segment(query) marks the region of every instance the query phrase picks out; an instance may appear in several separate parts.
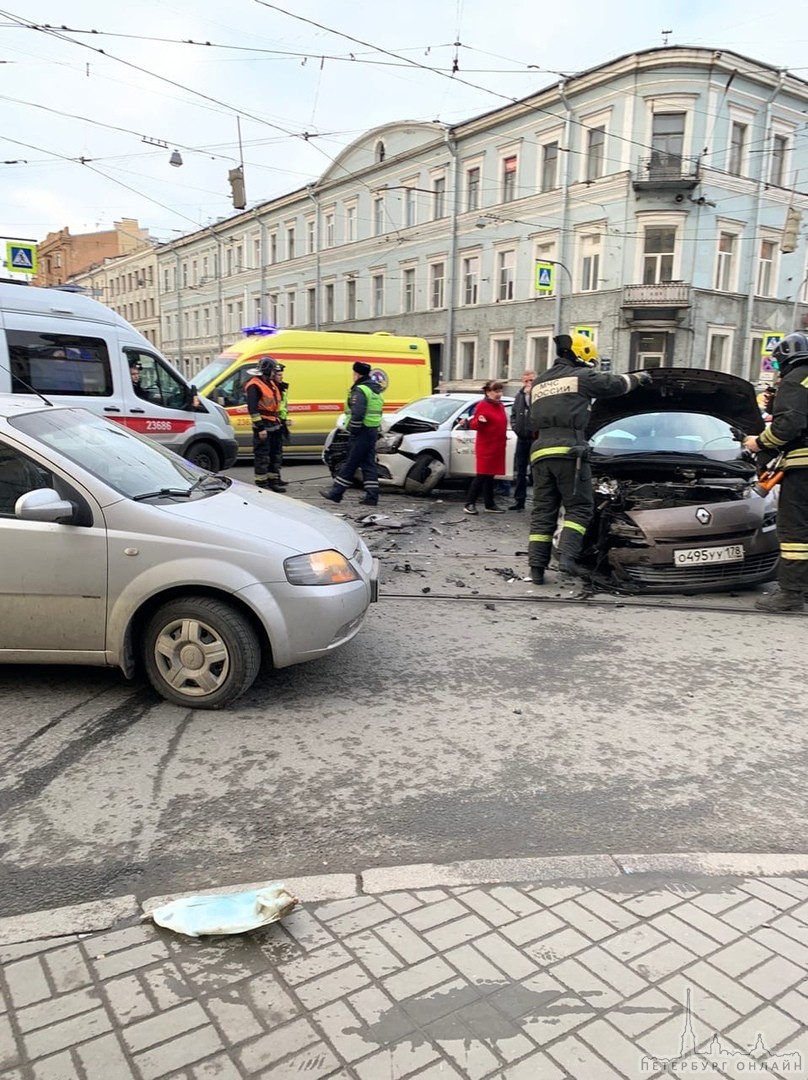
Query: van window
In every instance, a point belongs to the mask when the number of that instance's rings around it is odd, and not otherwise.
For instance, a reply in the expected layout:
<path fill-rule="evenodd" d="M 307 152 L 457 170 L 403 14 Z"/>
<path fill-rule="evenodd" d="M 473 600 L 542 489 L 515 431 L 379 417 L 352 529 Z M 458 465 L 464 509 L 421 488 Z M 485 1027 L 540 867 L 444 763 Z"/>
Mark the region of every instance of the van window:
<path fill-rule="evenodd" d="M 154 403 L 170 408 L 183 409 L 190 405 L 191 399 L 189 387 L 172 372 L 166 368 L 156 356 L 141 350 L 126 348 L 125 353 L 130 368 L 135 362 L 140 366 L 139 396 Z"/>
<path fill-rule="evenodd" d="M 106 343 L 103 339 L 52 333 L 8 330 L 7 336 L 12 376 L 12 393 L 29 393 L 33 390 L 51 396 L 65 395 L 93 397 L 112 396 L 113 386 L 109 354 Z"/>

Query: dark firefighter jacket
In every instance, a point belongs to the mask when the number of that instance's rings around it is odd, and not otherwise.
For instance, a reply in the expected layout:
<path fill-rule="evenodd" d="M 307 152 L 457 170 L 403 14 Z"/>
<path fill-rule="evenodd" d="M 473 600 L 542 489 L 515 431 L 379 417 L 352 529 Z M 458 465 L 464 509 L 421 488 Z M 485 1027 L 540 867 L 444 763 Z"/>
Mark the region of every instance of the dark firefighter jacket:
<path fill-rule="evenodd" d="M 588 423 L 592 399 L 619 396 L 633 390 L 639 385 L 636 375 L 603 373 L 564 358 L 557 357 L 552 367 L 536 379 L 531 388 L 530 425 L 536 437 L 531 449 L 531 462 L 546 458 L 578 456 L 587 444 L 585 431 Z"/>
<path fill-rule="evenodd" d="M 280 415 L 282 396 L 279 386 L 272 379 L 264 380 L 259 376 L 254 376 L 245 385 L 248 412 L 253 426 L 253 432 L 280 430 Z"/>
<path fill-rule="evenodd" d="M 792 468 L 798 466 L 808 467 L 808 360 L 791 368 L 779 382 L 773 404 L 771 423 L 758 438 L 759 444 L 768 450 L 785 453 L 782 468 Z"/>

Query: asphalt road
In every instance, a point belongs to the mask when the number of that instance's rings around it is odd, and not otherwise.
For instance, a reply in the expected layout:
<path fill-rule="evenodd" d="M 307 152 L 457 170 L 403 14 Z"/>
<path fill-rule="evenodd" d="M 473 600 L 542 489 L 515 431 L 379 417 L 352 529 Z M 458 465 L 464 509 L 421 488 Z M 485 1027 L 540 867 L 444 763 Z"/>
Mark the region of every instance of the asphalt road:
<path fill-rule="evenodd" d="M 63 668 L 0 668 L 0 913 L 6 915 L 133 892 L 140 898 L 296 874 L 349 871 L 394 863 L 570 853 L 692 851 L 804 851 L 806 752 L 802 616 L 760 617 L 751 610 L 754 595 L 645 604 L 602 595 L 585 601 L 555 579 L 539 590 L 524 581 L 525 515 L 463 519 L 459 495 L 438 502 L 383 498 L 384 519 L 358 526 L 382 559 L 382 596 L 357 639 L 334 657 L 266 677 L 228 711 L 187 711 L 161 702 L 143 683 L 126 683 L 118 672 Z M 290 492 L 317 502 L 317 465 L 289 468 Z M 362 517 L 350 495 L 339 512 Z"/>

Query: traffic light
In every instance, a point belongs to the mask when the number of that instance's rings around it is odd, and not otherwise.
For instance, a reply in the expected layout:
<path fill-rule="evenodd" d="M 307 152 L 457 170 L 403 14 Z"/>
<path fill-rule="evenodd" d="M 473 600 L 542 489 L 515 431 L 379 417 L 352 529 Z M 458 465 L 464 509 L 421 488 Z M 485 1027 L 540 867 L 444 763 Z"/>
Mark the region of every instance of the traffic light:
<path fill-rule="evenodd" d="M 784 253 L 790 253 L 797 249 L 799 242 L 799 231 L 801 223 L 801 215 L 800 211 L 793 207 L 789 207 L 787 212 L 781 240 L 781 251 Z"/>
<path fill-rule="evenodd" d="M 243 168 L 240 166 L 233 169 L 229 170 L 228 177 L 231 188 L 232 196 L 232 203 L 235 209 L 244 209 L 246 206 L 246 198 Z"/>

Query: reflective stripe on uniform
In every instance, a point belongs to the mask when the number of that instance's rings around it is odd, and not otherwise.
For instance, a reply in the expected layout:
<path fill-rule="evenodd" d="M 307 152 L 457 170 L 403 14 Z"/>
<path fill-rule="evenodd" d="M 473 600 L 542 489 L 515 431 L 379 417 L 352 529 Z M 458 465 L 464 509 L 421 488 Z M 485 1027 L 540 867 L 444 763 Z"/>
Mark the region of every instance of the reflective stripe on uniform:
<path fill-rule="evenodd" d="M 569 456 L 573 448 L 569 446 L 558 446 L 552 447 L 540 448 L 531 452 L 530 458 L 531 464 L 544 457 L 555 456 Z"/>
<path fill-rule="evenodd" d="M 586 531 L 586 526 L 581 525 L 577 523 L 567 520 L 565 520 L 563 524 L 562 528 L 568 528 L 577 532 L 583 535 Z"/>
<path fill-rule="evenodd" d="M 796 542 L 782 542 L 780 545 L 780 554 L 783 559 L 795 561 L 808 561 L 808 543 Z"/>
<path fill-rule="evenodd" d="M 783 468 L 808 466 L 808 447 L 804 447 L 793 450 L 787 453 L 783 462 Z"/>
<path fill-rule="evenodd" d="M 547 543 L 551 542 L 552 538 L 551 534 L 532 534 L 532 532 L 529 536 L 529 542 Z"/>
<path fill-rule="evenodd" d="M 778 448 L 785 445 L 786 440 L 780 439 L 773 435 L 770 428 L 767 427 L 758 437 L 758 443 L 762 446 L 770 448 Z"/>

